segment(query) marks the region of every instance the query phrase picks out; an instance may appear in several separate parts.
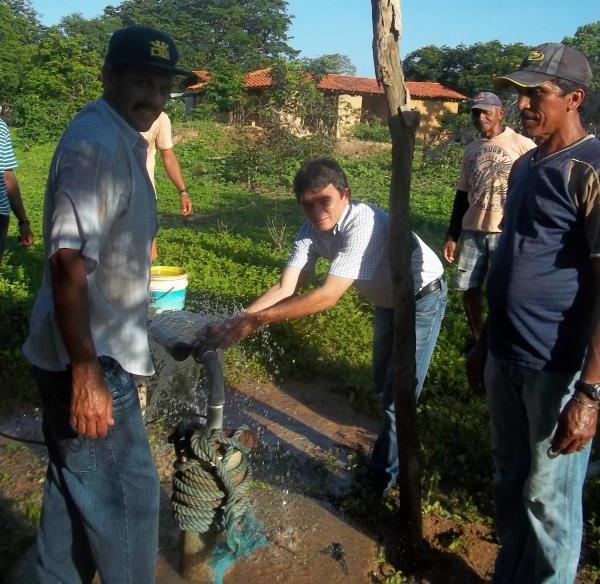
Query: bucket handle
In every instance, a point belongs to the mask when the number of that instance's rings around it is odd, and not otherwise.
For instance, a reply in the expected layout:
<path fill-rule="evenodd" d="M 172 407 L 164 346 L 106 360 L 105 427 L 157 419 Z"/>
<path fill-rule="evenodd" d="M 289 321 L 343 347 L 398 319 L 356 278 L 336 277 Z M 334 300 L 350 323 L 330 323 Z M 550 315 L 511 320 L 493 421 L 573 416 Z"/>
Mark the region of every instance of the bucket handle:
<path fill-rule="evenodd" d="M 165 292 L 160 297 L 156 298 L 155 298 L 153 302 L 158 302 L 161 300 L 174 290 L 175 286 L 173 286 L 173 287 Z"/>

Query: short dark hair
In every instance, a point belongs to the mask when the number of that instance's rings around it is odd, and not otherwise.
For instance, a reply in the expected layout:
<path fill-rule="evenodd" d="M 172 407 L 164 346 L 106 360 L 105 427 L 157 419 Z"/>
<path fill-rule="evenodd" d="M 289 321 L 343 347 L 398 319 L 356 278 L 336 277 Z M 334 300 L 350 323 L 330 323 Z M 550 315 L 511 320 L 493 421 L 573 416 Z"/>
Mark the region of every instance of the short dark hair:
<path fill-rule="evenodd" d="M 576 82 L 556 77 L 549 80 L 561 89 L 563 96 L 577 90 L 580 90 L 584 92 L 584 98 L 582 101 L 582 106 L 585 99 L 586 96 L 587 98 L 588 88 L 581 84 Z"/>
<path fill-rule="evenodd" d="M 347 177 L 343 170 L 335 160 L 328 158 L 317 158 L 305 162 L 297 172 L 294 178 L 293 185 L 293 189 L 297 199 L 302 195 L 308 192 L 319 191 L 331 184 L 342 194 L 349 188 Z"/>

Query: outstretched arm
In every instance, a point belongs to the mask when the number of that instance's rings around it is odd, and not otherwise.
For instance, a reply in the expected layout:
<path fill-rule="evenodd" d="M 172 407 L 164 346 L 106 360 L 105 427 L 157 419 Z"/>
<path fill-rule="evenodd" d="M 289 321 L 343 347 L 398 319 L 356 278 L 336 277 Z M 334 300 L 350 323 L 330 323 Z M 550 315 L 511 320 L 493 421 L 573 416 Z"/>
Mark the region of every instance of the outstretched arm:
<path fill-rule="evenodd" d="M 300 276 L 300 270 L 290 266 L 286 267 L 278 284 L 268 290 L 245 310 L 239 315 L 212 329 L 213 334 L 222 339 L 221 346 L 227 347 L 245 338 L 262 326 L 276 322 L 295 319 L 332 308 L 355 280 L 328 275 L 321 286 L 302 295 L 294 296 Z"/>

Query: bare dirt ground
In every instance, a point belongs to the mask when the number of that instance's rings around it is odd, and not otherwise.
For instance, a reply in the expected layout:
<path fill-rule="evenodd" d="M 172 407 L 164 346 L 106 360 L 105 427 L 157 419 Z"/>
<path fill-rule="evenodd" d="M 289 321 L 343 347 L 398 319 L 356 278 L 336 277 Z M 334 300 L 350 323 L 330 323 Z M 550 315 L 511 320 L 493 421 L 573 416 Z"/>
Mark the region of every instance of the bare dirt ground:
<path fill-rule="evenodd" d="M 381 143 L 347 138 L 339 139 L 336 145 L 336 152 L 341 156 L 360 156 L 373 154 L 379 152 L 391 151 L 391 143 Z"/>
<path fill-rule="evenodd" d="M 333 392 L 324 384 L 315 379 L 315 383 L 291 383 L 280 386 L 269 383 L 242 383 L 228 391 L 226 425 L 233 428 L 243 424 L 250 426 L 258 440 L 252 456 L 257 487 L 253 496 L 257 516 L 263 524 L 269 543 L 266 548 L 258 550 L 249 558 L 238 561 L 226 576 L 225 584 L 245 584 L 262 581 L 305 583 L 364 583 L 381 582 L 394 573 L 394 567 L 384 559 L 394 556 L 394 512 L 384 508 L 380 526 L 343 510 L 340 503 L 349 492 L 353 474 L 350 469 L 357 457 L 368 452 L 374 439 L 377 422 L 355 411 L 345 397 Z M 23 556 L 33 541 L 33 526 L 39 514 L 44 477 L 45 451 L 43 446 L 18 444 L 0 436 L 0 495 L 5 536 L 0 538 L 0 572 L 8 582 L 23 584 L 32 580 L 33 552 Z M 424 517 L 425 547 L 422 566 L 417 575 L 417 581 L 443 584 L 488 582 L 497 548 L 490 528 L 486 525 L 466 524 L 427 513 Z M 157 581 L 170 584 L 184 582 L 179 573 L 179 533 L 169 510 L 170 481 L 173 452 L 166 440 L 166 432 L 150 425 L 150 436 L 162 483 L 160 558 Z M 0 430 L 35 439 L 40 437 L 39 412 L 32 411 L 13 415 L 0 421 Z M 343 553 L 342 559 L 331 551 L 336 544 Z"/>

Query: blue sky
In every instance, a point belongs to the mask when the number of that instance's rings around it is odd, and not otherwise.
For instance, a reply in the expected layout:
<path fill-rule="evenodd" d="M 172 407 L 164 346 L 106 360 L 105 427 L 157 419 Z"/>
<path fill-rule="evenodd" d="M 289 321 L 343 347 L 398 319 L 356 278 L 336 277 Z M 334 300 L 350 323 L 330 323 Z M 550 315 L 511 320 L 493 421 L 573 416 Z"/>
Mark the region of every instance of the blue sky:
<path fill-rule="evenodd" d="M 402 0 L 404 34 L 400 47 L 402 56 L 418 48 L 429 44 L 454 46 L 460 43 L 469 44 L 497 39 L 504 43 L 517 42 L 534 45 L 544 42 L 557 42 L 567 35 L 572 35 L 577 27 L 600 19 L 600 0 L 546 0 L 528 3 L 524 0 L 504 0 L 497 2 L 477 2 L 473 0 Z M 358 75 L 373 76 L 373 70 L 371 46 L 372 36 L 370 0 L 288 0 L 289 12 L 294 18 L 290 33 L 292 46 L 302 51 L 302 56 L 312 57 L 329 53 L 340 53 L 348 55 L 356 66 Z M 105 6 L 119 4 L 118 0 L 107 2 L 103 0 L 33 0 L 32 5 L 40 13 L 45 24 L 56 24 L 63 15 L 81 11 L 88 18 L 100 14 Z"/>

